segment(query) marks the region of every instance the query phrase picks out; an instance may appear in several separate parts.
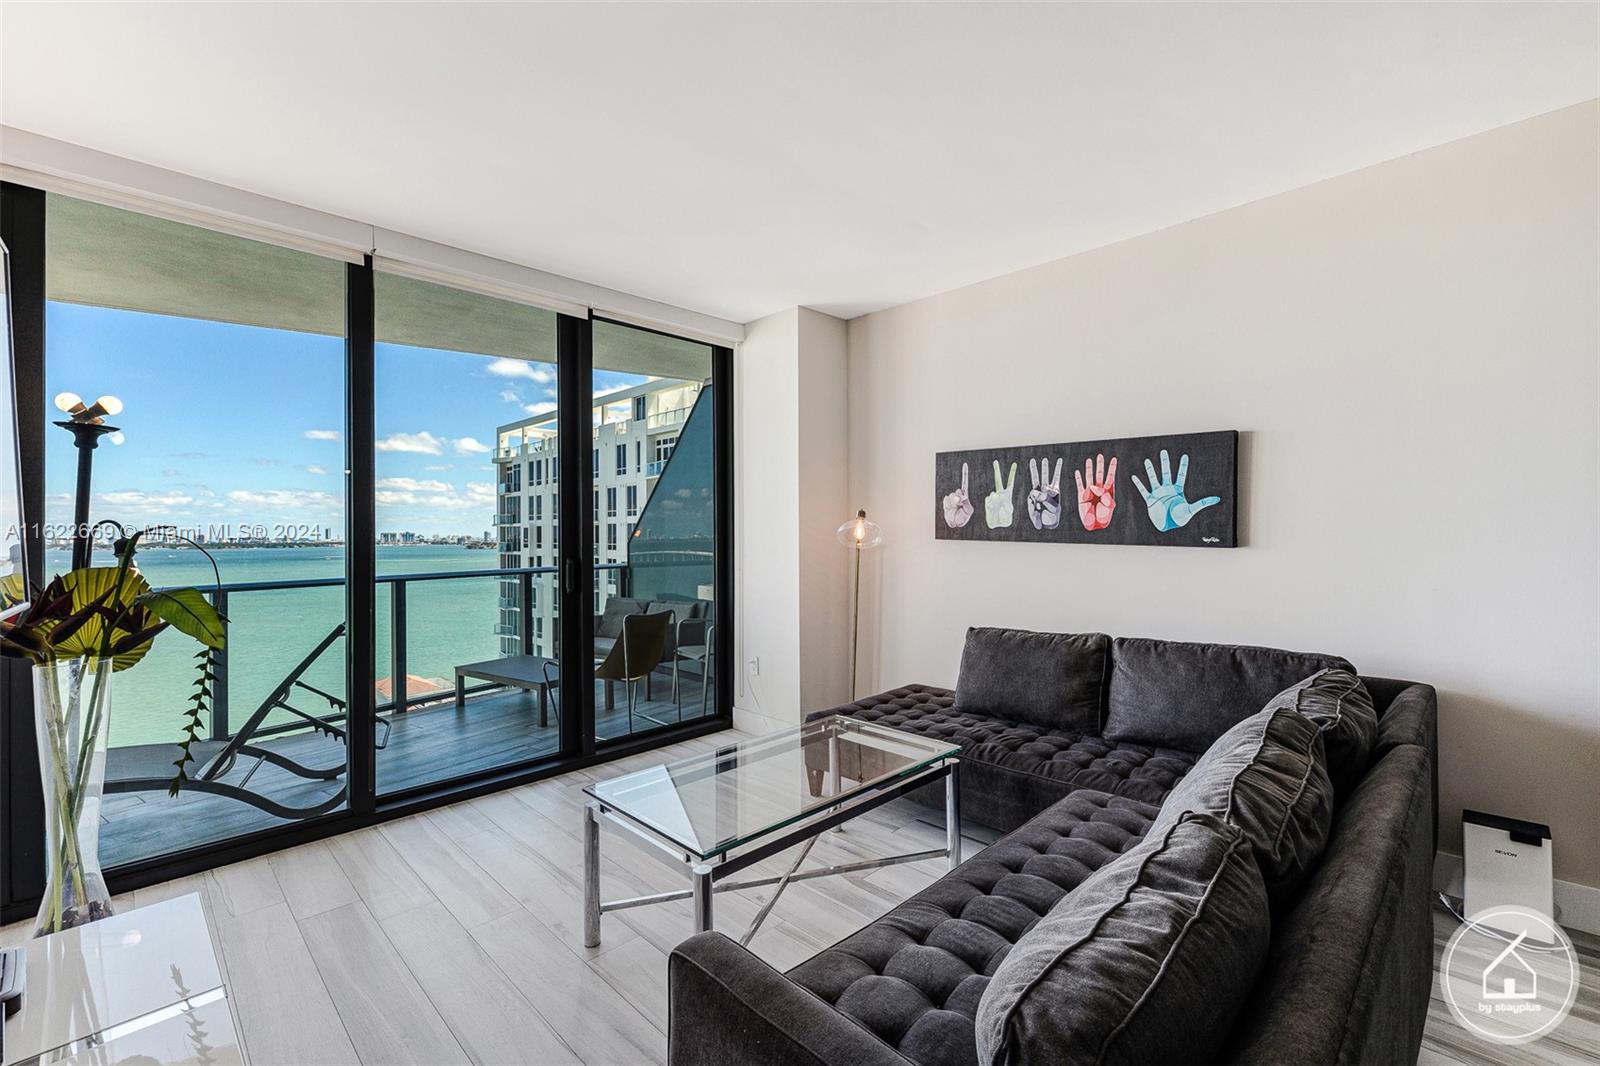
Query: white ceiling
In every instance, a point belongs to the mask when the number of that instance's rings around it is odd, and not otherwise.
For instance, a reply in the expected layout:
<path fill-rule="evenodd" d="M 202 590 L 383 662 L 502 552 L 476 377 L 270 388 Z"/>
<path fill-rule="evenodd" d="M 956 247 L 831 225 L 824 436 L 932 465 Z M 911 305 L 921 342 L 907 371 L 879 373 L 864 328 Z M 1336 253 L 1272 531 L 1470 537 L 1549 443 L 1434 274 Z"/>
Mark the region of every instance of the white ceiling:
<path fill-rule="evenodd" d="M 1116 241 L 1600 95 L 1600 7 L 1591 4 L 963 5 L 6 4 L 0 11 L 0 123 L 741 322 L 799 303 L 848 317 Z"/>

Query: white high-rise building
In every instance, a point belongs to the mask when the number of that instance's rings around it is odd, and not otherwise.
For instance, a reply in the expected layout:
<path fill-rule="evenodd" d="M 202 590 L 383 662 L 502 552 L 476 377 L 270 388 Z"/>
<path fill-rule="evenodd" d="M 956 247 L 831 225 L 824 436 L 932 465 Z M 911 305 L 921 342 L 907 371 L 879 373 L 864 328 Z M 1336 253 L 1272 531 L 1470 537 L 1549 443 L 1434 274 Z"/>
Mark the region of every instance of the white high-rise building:
<path fill-rule="evenodd" d="M 595 398 L 588 473 L 593 505 L 596 567 L 627 563 L 628 541 L 703 385 L 698 381 L 657 379 Z M 495 459 L 498 471 L 496 528 L 501 568 L 556 567 L 559 506 L 556 413 L 549 412 L 497 427 Z M 558 631 L 556 574 L 534 574 L 529 586 L 533 653 L 553 656 Z M 501 579 L 498 626 L 501 655 L 521 654 L 522 581 L 513 576 Z M 598 614 L 618 587 L 616 572 L 598 569 L 594 611 Z"/>

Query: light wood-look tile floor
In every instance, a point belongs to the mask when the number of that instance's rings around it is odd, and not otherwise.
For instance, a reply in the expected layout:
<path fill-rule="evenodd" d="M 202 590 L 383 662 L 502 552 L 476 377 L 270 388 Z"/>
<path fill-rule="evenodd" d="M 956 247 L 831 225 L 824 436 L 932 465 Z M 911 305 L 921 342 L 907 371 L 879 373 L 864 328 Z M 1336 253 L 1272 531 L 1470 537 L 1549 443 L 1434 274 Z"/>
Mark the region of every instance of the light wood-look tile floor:
<path fill-rule="evenodd" d="M 352 1063 L 658 1063 L 666 1061 L 666 953 L 691 930 L 687 901 L 606 914 L 599 948 L 582 946 L 581 788 L 587 781 L 712 748 L 724 734 L 516 789 L 145 889 L 116 901 L 125 908 L 199 891 L 212 921 L 247 1055 L 258 1066 Z M 750 946 L 779 970 L 788 968 L 876 917 L 945 872 L 940 859 L 791 885 Z M 1488 1063 L 1600 1063 L 1600 939 L 1581 936 L 1587 985 L 1572 1016 L 1555 1036 L 1525 1048 L 1493 1048 L 1454 1024 L 1436 994 L 1421 1059 L 1428 1066 Z M 819 840 L 807 865 L 943 847 L 942 815 L 906 803 L 882 808 Z M 601 843 L 606 898 L 686 887 L 673 868 L 609 830 Z M 737 937 L 748 926 L 770 889 L 718 895 L 716 926 Z M 0 930 L 0 943 L 13 943 L 28 933 L 23 923 Z M 1442 911 L 1436 923 L 1436 950 L 1452 929 Z M 778 874 L 793 860 L 785 854 L 762 865 Z M 975 830 L 968 855 L 993 837 Z"/>

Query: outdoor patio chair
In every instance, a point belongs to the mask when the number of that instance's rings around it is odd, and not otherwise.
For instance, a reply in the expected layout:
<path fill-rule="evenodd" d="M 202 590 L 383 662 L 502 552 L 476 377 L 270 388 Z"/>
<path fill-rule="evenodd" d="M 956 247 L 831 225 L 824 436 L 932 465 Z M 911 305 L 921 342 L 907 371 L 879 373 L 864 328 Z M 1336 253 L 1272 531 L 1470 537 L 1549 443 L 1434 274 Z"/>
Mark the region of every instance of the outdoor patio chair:
<path fill-rule="evenodd" d="M 669 633 L 674 617 L 670 610 L 658 613 L 629 615 L 623 620 L 622 637 L 595 666 L 594 678 L 606 682 L 623 682 L 626 686 L 629 732 L 633 731 L 637 692 L 640 682 L 647 682 L 655 669 L 661 665 L 666 656 Z M 671 724 L 641 712 L 640 716 L 658 725 Z"/>
<path fill-rule="evenodd" d="M 274 688 L 231 739 L 198 741 L 190 747 L 199 769 L 191 774 L 182 788 L 236 799 L 283 819 L 304 819 L 333 811 L 344 803 L 349 786 L 341 786 L 336 794 L 319 803 L 304 807 L 289 807 L 245 787 L 265 762 L 308 780 L 333 781 L 345 775 L 345 761 L 328 768 L 312 768 L 258 742 L 265 720 L 275 710 L 284 710 L 317 732 L 347 745 L 346 721 L 348 713 L 345 701 L 302 680 L 303 676 L 345 632 L 345 624 L 339 623 Z M 112 748 L 108 754 L 108 773 L 104 788 L 105 793 L 126 793 L 169 789 L 173 776 L 175 744 L 153 744 Z M 331 712 L 320 716 L 293 706 L 288 700 L 299 691 L 327 701 Z M 240 755 L 257 760 L 238 781 L 226 782 L 219 779 L 233 770 Z M 382 734 L 374 746 L 380 750 L 387 746 L 391 724 L 381 718 L 376 723 Z"/>
<path fill-rule="evenodd" d="M 713 660 L 713 644 L 715 628 L 713 618 L 708 615 L 703 617 L 686 619 L 677 623 L 673 653 L 673 697 L 681 721 L 682 715 L 682 699 L 680 675 L 680 662 L 690 662 L 696 664 L 701 675 L 701 715 L 705 716 L 710 689 L 710 672 Z"/>

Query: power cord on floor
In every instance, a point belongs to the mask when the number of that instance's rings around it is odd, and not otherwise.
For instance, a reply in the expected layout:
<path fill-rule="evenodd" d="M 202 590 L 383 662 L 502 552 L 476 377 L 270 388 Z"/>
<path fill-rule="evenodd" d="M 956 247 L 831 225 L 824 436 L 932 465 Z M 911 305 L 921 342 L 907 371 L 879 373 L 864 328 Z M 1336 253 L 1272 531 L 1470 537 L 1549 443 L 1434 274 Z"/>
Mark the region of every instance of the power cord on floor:
<path fill-rule="evenodd" d="M 1461 924 L 1471 927 L 1474 931 L 1506 943 L 1513 943 L 1514 939 L 1497 930 L 1466 918 L 1462 912 L 1455 898 L 1440 890 L 1436 894 L 1439 901 Z M 1541 948 L 1523 940 L 1518 949 L 1536 953 L 1566 953 L 1565 947 L 1559 944 Z M 1554 920 L 1559 924 L 1559 906 Z"/>

